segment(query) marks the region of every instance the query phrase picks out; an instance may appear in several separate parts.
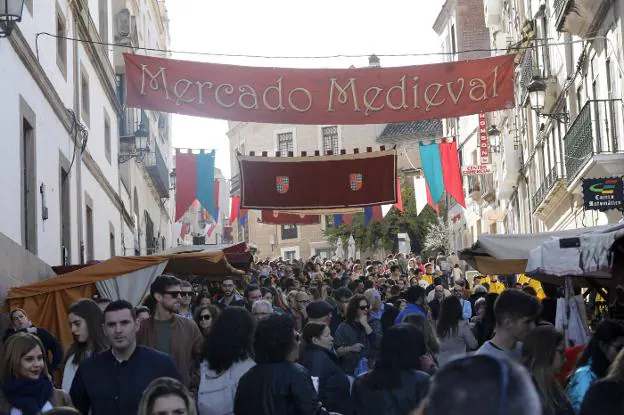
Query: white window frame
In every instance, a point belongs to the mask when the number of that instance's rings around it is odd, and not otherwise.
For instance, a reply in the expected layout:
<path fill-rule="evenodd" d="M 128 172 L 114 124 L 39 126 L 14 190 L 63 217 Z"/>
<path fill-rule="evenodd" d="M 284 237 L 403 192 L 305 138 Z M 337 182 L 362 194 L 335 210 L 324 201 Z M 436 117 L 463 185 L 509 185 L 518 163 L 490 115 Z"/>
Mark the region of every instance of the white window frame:
<path fill-rule="evenodd" d="M 329 125 L 321 125 L 317 126 L 317 147 L 319 151 L 319 154 L 324 155 L 323 128 L 328 127 L 332 127 L 337 126 L 338 138 L 338 146 L 339 152 L 343 149 L 343 145 L 342 126 L 340 125 L 333 124 Z"/>
<path fill-rule="evenodd" d="M 283 259 L 284 258 L 286 257 L 285 253 L 294 251 L 295 253 L 295 258 L 297 259 L 301 257 L 300 254 L 300 247 L 298 246 L 290 246 L 286 247 L 281 247 L 280 250 L 280 255 Z"/>
<path fill-rule="evenodd" d="M 293 156 L 297 156 L 298 154 L 297 147 L 298 149 L 297 142 L 297 132 L 296 128 L 287 128 L 283 129 L 279 129 L 274 131 L 274 150 L 275 152 L 279 151 L 279 146 L 278 135 L 281 134 L 288 133 L 292 133 L 293 141 Z M 288 154 L 284 154 L 286 155 L 280 155 L 283 156 L 288 156 Z"/>

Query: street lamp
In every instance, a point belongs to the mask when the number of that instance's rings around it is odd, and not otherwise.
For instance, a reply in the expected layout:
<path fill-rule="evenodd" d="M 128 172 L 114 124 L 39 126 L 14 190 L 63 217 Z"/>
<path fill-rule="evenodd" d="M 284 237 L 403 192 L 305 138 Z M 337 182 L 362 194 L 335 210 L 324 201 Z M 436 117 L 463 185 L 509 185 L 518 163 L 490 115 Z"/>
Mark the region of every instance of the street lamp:
<path fill-rule="evenodd" d="M 493 124 L 488 128 L 487 132 L 488 138 L 489 136 L 490 147 L 492 152 L 499 152 L 500 150 L 500 137 L 501 133 L 499 129 L 497 128 L 495 124 Z"/>
<path fill-rule="evenodd" d="M 0 0 L 0 38 L 10 36 L 15 24 L 21 21 L 22 17 L 23 8 L 25 0 Z"/>
<path fill-rule="evenodd" d="M 120 136 L 120 141 L 126 144 L 129 149 L 128 153 L 120 153 L 118 157 L 118 161 L 121 165 L 133 158 L 136 158 L 138 162 L 142 162 L 147 154 L 150 152 L 149 141 L 150 134 L 144 123 L 142 121 L 133 135 L 125 136 Z"/>
<path fill-rule="evenodd" d="M 569 115 L 567 112 L 557 113 L 545 113 L 543 112 L 545 105 L 546 91 L 548 86 L 544 79 L 538 76 L 534 76 L 532 80 L 527 87 L 531 104 L 531 108 L 535 111 L 537 115 L 547 118 L 554 119 L 560 122 L 569 123 Z"/>

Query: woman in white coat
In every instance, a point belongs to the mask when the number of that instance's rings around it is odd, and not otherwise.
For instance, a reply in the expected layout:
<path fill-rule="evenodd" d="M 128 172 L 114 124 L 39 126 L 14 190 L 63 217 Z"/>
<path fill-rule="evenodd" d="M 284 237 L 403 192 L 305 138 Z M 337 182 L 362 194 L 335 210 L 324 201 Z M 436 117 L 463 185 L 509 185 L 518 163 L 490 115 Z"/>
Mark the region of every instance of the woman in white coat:
<path fill-rule="evenodd" d="M 66 353 L 65 365 L 63 374 L 62 385 L 63 391 L 69 393 L 73 379 L 80 363 L 84 360 L 109 348 L 108 340 L 103 331 L 103 314 L 100 308 L 96 302 L 90 299 L 82 299 L 71 305 L 69 309 L 68 318 L 71 330 L 75 340 Z"/>
<path fill-rule="evenodd" d="M 227 307 L 219 316 L 206 339 L 204 349 L 204 359 L 201 365 L 201 378 L 198 393 L 198 405 L 199 415 L 228 415 L 233 414 L 234 399 L 240 378 L 250 369 L 256 365 L 253 359 L 253 342 L 255 326 L 255 321 L 249 311 L 241 307 Z"/>

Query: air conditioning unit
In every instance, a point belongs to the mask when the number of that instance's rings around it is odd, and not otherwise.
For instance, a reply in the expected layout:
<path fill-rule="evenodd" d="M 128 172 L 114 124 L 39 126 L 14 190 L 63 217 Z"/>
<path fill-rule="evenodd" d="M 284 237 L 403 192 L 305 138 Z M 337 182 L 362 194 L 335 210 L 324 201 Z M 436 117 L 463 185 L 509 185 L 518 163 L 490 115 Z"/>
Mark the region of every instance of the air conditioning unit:
<path fill-rule="evenodd" d="M 502 7 L 501 0 L 484 0 L 484 8 L 485 24 L 487 28 L 494 29 L 500 29 L 501 27 Z"/>

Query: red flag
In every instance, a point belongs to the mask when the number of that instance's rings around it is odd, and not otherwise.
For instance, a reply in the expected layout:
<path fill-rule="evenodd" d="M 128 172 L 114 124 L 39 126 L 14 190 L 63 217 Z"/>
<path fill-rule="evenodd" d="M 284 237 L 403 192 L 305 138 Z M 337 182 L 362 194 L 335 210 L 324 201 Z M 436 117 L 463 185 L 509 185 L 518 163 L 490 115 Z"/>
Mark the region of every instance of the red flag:
<path fill-rule="evenodd" d="M 372 219 L 378 222 L 378 223 L 382 223 L 383 219 L 383 215 L 381 210 L 381 206 L 377 205 L 379 206 L 373 206 L 372 209 Z"/>
<path fill-rule="evenodd" d="M 343 221 L 343 223 L 349 226 L 352 226 L 352 215 L 350 214 L 344 214 L 342 215 Z"/>
<path fill-rule="evenodd" d="M 401 191 L 401 186 L 399 177 L 398 179 L 397 177 L 396 181 L 397 201 L 393 206 L 400 211 L 403 212 L 404 209 L 403 206 Z"/>
<path fill-rule="evenodd" d="M 219 179 L 215 178 L 214 183 L 214 204 L 215 210 L 218 210 L 219 208 Z M 218 218 L 214 218 L 215 221 L 218 221 Z"/>
<path fill-rule="evenodd" d="M 433 203 L 431 193 L 428 184 L 426 184 L 427 198 L 427 202 L 439 216 L 440 213 L 439 208 L 439 204 L 435 204 Z"/>
<path fill-rule="evenodd" d="M 240 205 L 240 195 L 236 195 L 231 197 L 231 205 L 229 223 L 231 226 L 237 218 L 238 218 Z"/>
<path fill-rule="evenodd" d="M 465 208 L 464 190 L 462 184 L 458 153 L 456 141 L 449 142 L 443 142 L 439 145 L 444 185 L 446 192 L 454 198 L 459 204 Z"/>
<path fill-rule="evenodd" d="M 197 182 L 196 159 L 195 155 L 191 153 L 181 153 L 179 151 L 176 155 L 176 192 L 175 196 L 176 200 L 176 211 L 175 220 L 177 223 L 197 197 Z"/>

